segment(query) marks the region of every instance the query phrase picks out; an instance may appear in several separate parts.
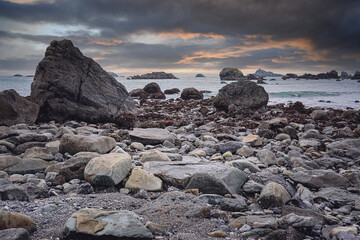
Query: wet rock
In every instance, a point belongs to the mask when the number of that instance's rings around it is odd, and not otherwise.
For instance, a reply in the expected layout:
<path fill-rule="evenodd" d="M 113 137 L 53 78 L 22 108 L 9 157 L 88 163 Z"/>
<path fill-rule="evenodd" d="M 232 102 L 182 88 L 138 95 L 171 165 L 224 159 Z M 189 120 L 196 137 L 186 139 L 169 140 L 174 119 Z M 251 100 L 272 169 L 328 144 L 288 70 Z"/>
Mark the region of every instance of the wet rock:
<path fill-rule="evenodd" d="M 203 94 L 198 90 L 194 88 L 185 88 L 181 93 L 181 98 L 185 100 L 194 99 L 203 99 Z"/>
<path fill-rule="evenodd" d="M 208 204 L 192 194 L 187 194 L 182 192 L 176 191 L 165 193 L 155 200 L 145 204 L 139 209 L 134 211 L 137 213 L 142 215 L 160 218 L 167 215 L 170 219 L 175 218 L 183 217 L 188 218 L 209 218 L 211 209 Z"/>
<path fill-rule="evenodd" d="M 141 222 L 138 215 L 133 212 L 124 210 L 120 211 L 104 211 L 96 209 L 81 209 L 70 217 L 65 224 L 64 229 L 64 237 L 70 239 L 94 239 L 98 238 L 129 239 L 152 239 L 152 234 Z"/>
<path fill-rule="evenodd" d="M 0 230 L 0 239 L 5 240 L 31 240 L 28 231 L 22 228 L 9 228 L 11 229 Z"/>
<path fill-rule="evenodd" d="M 107 154 L 91 159 L 85 168 L 84 173 L 85 179 L 93 185 L 108 186 L 117 185 L 127 176 L 131 169 L 132 165 L 131 159 L 130 155 L 126 154 L 116 153 L 110 153 L 112 154 Z"/>
<path fill-rule="evenodd" d="M 228 84 L 221 88 L 214 101 L 214 105 L 217 110 L 222 110 L 227 111 L 231 110 L 252 112 L 261 109 L 265 109 L 267 105 L 269 99 L 268 95 L 262 86 L 260 86 L 253 82 L 249 81 L 239 81 L 232 83 Z"/>
<path fill-rule="evenodd" d="M 142 169 L 135 167 L 132 171 L 129 178 L 126 182 L 125 187 L 131 189 L 142 189 L 148 191 L 162 191 L 163 183 L 162 185 L 162 180 L 150 173 L 149 173 Z"/>
<path fill-rule="evenodd" d="M 123 125 L 122 120 L 125 115 L 131 115 L 135 114 L 135 103 L 129 95 L 125 87 L 109 74 L 105 71 L 94 61 L 90 58 L 83 56 L 79 49 L 73 46 L 71 40 L 63 40 L 59 41 L 52 41 L 46 51 L 43 60 L 38 64 L 34 79 L 31 88 L 31 99 L 36 103 L 40 105 L 39 118 L 40 121 L 49 121 L 54 120 L 60 122 L 64 122 L 67 120 L 78 120 L 96 123 L 101 122 L 113 122 L 119 125 Z"/>
<path fill-rule="evenodd" d="M 164 129 L 154 128 L 148 128 L 144 129 L 138 128 L 134 128 L 133 131 L 129 131 L 129 135 L 132 141 L 140 142 L 145 145 L 152 145 L 161 144 L 165 141 L 167 140 L 173 143 L 175 139 L 173 135 L 170 134 L 170 132 Z"/>
<path fill-rule="evenodd" d="M 20 228 L 26 229 L 28 232 L 32 232 L 36 230 L 36 223 L 29 217 L 23 214 L 17 213 L 16 212 L 0 211 L 0 229 Z"/>
<path fill-rule="evenodd" d="M 0 120 L 0 125 L 7 125 L 9 126 L 20 123 L 24 123 L 33 124 L 37 120 L 37 116 L 39 111 L 39 105 L 36 104 L 21 96 L 15 91 L 15 90 L 11 89 L 0 92 L 0 113 L 1 111 Z"/>
<path fill-rule="evenodd" d="M 292 175 L 289 176 L 290 179 L 294 181 L 302 184 L 305 186 L 312 188 L 336 187 L 349 187 L 350 185 L 349 181 L 345 178 L 338 174 L 332 171 L 324 170 L 309 170 L 305 171 L 301 171 L 297 172 Z"/>
<path fill-rule="evenodd" d="M 262 189 L 259 200 L 260 204 L 265 208 L 274 207 L 278 207 L 284 205 L 291 197 L 290 195 L 283 186 L 274 182 L 270 182 Z"/>
<path fill-rule="evenodd" d="M 60 147 L 59 152 L 64 153 L 75 154 L 79 152 L 96 152 L 102 154 L 110 152 L 116 145 L 116 141 L 113 138 L 104 136 L 94 135 L 84 136 L 86 135 L 74 135 L 66 134 L 61 137 L 60 143 Z"/>

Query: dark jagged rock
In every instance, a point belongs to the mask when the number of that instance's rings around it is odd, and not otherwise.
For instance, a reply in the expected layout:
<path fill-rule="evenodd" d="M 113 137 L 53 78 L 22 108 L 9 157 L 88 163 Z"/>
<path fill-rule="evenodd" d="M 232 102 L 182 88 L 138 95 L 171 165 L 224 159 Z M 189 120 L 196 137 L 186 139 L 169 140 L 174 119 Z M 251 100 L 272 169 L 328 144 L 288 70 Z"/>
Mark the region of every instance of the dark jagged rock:
<path fill-rule="evenodd" d="M 0 125 L 12 125 L 22 123 L 32 124 L 36 121 L 39 110 L 39 105 L 35 104 L 24 97 L 21 97 L 15 90 L 11 89 L 0 92 Z"/>
<path fill-rule="evenodd" d="M 227 85 L 220 89 L 219 92 L 214 101 L 214 105 L 217 110 L 222 110 L 229 111 L 229 110 L 253 112 L 259 109 L 265 109 L 267 105 L 269 98 L 267 93 L 262 86 L 258 86 L 256 83 L 249 81 L 239 81 Z"/>
<path fill-rule="evenodd" d="M 194 88 L 187 88 L 183 89 L 183 90 L 181 94 L 181 98 L 185 100 L 194 99 L 203 99 L 203 94 L 198 90 Z"/>
<path fill-rule="evenodd" d="M 204 75 L 200 73 L 198 75 L 197 73 L 195 77 L 205 77 L 205 75 Z"/>
<path fill-rule="evenodd" d="M 254 76 L 255 74 L 258 77 L 282 77 L 283 75 L 281 74 L 277 74 L 270 71 L 266 71 L 261 69 L 259 69 L 255 72 Z"/>
<path fill-rule="evenodd" d="M 148 73 L 141 75 L 136 75 L 129 78 L 131 79 L 179 79 L 172 74 L 173 73 L 157 72 L 151 72 L 153 73 Z"/>
<path fill-rule="evenodd" d="M 219 75 L 221 80 L 243 80 L 247 79 L 239 69 L 235 68 L 224 68 L 220 73 Z"/>
<path fill-rule="evenodd" d="M 47 121 L 54 120 L 59 122 L 63 122 L 67 120 L 77 120 L 90 122 L 94 123 L 99 122 L 113 122 L 119 125 L 123 124 L 122 117 L 135 114 L 135 103 L 129 95 L 125 87 L 114 79 L 111 75 L 102 69 L 101 66 L 91 59 L 83 55 L 79 49 L 75 47 L 70 40 L 63 40 L 59 41 L 52 41 L 46 51 L 43 60 L 38 64 L 34 80 L 31 87 L 31 99 L 40 106 L 38 121 Z"/>
<path fill-rule="evenodd" d="M 144 94 L 146 95 L 147 93 L 142 89 L 135 89 L 131 91 L 130 90 L 129 94 L 131 97 L 136 98 L 137 98 Z"/>
<path fill-rule="evenodd" d="M 167 94 L 171 95 L 169 94 L 175 94 L 180 93 L 180 89 L 176 88 L 171 88 L 173 89 L 167 89 L 163 92 L 166 94 Z"/>
<path fill-rule="evenodd" d="M 166 98 L 164 93 L 161 91 L 160 87 L 157 83 L 153 82 L 148 84 L 142 89 L 148 94 L 149 99 L 150 98 L 155 99 L 164 99 Z"/>

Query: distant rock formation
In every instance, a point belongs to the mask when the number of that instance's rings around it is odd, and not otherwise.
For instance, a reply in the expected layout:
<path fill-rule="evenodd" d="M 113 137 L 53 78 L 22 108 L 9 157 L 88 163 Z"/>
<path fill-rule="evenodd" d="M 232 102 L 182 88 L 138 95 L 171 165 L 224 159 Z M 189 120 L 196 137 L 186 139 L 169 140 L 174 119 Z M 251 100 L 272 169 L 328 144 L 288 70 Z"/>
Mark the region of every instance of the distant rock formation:
<path fill-rule="evenodd" d="M 320 73 L 316 75 L 312 74 L 306 73 L 302 75 L 298 76 L 295 74 L 291 74 L 289 73 L 282 77 L 282 79 L 296 78 L 301 79 L 315 79 L 313 80 L 322 79 L 338 79 L 339 77 L 338 72 L 334 70 L 331 71 L 326 73 Z"/>
<path fill-rule="evenodd" d="M 245 80 L 247 79 L 239 69 L 235 68 L 223 68 L 219 75 L 221 80 Z"/>
<path fill-rule="evenodd" d="M 46 49 L 45 56 L 37 67 L 35 77 L 31 87 L 31 99 L 36 103 L 40 105 L 40 110 L 38 118 L 39 121 L 49 121 L 54 120 L 58 122 L 63 122 L 69 120 L 74 120 L 85 121 L 90 123 L 111 122 L 115 123 L 119 126 L 131 126 L 130 121 L 134 120 L 134 114 L 136 113 L 135 102 L 129 95 L 125 87 L 117 81 L 98 64 L 93 60 L 83 55 L 79 49 L 75 47 L 70 40 L 63 40 L 59 41 L 52 41 L 49 47 Z"/>
<path fill-rule="evenodd" d="M 263 110 L 266 108 L 269 98 L 267 93 L 264 88 L 251 81 L 238 81 L 226 85 L 220 89 L 214 101 L 214 105 L 217 110 L 232 111 L 241 112 L 245 114 L 249 114 L 254 112 L 257 110 Z"/>
<path fill-rule="evenodd" d="M 34 75 L 26 75 L 26 77 L 34 77 Z"/>
<path fill-rule="evenodd" d="M 280 74 L 277 74 L 270 71 L 266 71 L 261 69 L 258 69 L 255 73 L 256 76 L 259 77 L 281 77 L 284 75 Z"/>
<path fill-rule="evenodd" d="M 36 121 L 39 110 L 39 105 L 36 104 L 21 96 L 14 90 L 10 89 L 11 90 L 6 90 L 0 93 L 0 125 L 12 125 L 22 123 L 32 124 Z"/>
<path fill-rule="evenodd" d="M 360 71 L 356 71 L 353 77 L 351 78 L 354 79 L 360 79 Z"/>
<path fill-rule="evenodd" d="M 136 75 L 129 78 L 131 79 L 179 79 L 172 74 L 173 73 L 157 72 L 151 72 L 153 73 L 148 73 L 141 75 Z"/>
<path fill-rule="evenodd" d="M 289 73 L 288 73 L 282 77 L 283 80 L 290 79 L 295 78 L 293 79 L 298 78 L 298 75 L 297 74 Z"/>
<path fill-rule="evenodd" d="M 109 74 L 113 77 L 119 77 L 116 73 L 108 71 Z"/>
<path fill-rule="evenodd" d="M 12 76 L 16 77 L 23 77 L 23 75 L 19 74 L 16 74 Z"/>
<path fill-rule="evenodd" d="M 195 77 L 205 77 L 205 75 L 204 75 L 200 73 L 198 75 L 197 73 Z"/>
<path fill-rule="evenodd" d="M 344 78 L 349 78 L 350 77 L 348 73 L 343 71 L 342 71 L 340 75 L 341 78 L 346 79 Z"/>

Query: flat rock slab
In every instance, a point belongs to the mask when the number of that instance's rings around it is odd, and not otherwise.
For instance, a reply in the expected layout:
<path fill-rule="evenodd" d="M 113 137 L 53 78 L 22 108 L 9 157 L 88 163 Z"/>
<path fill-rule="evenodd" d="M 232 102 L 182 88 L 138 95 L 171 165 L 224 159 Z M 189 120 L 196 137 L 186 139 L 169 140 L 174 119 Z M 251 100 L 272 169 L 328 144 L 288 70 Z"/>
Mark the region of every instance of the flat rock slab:
<path fill-rule="evenodd" d="M 124 210 L 120 211 L 104 211 L 96 209 L 81 209 L 70 217 L 67 221 L 64 227 L 64 235 L 66 239 L 116 239 L 152 239 L 153 237 L 151 233 L 141 222 L 138 215 L 133 212 Z"/>
<path fill-rule="evenodd" d="M 163 217 L 170 218 L 210 218 L 210 213 L 211 207 L 201 199 L 192 194 L 188 194 L 178 191 L 163 193 L 160 197 L 153 201 L 143 205 L 140 209 L 134 211 L 139 214 L 151 217 L 159 218 Z"/>
<path fill-rule="evenodd" d="M 290 179 L 296 182 L 298 182 L 304 185 L 305 186 L 313 188 L 335 187 L 349 187 L 350 183 L 347 179 L 340 175 L 335 172 L 326 170 L 309 170 L 305 171 L 301 171 L 297 172 L 292 175 L 289 176 Z"/>
<path fill-rule="evenodd" d="M 324 188 L 317 192 L 315 194 L 316 197 L 322 197 L 331 200 L 353 201 L 360 201 L 360 196 L 357 194 L 355 194 L 343 189 L 332 187 L 327 187 L 329 188 Z"/>
<path fill-rule="evenodd" d="M 180 162 L 148 162 L 144 164 L 144 170 L 145 170 L 159 177 L 169 184 L 182 189 L 185 188 L 198 188 L 200 192 L 205 193 L 223 194 L 232 193 L 240 193 L 242 185 L 246 182 L 247 176 L 245 173 L 236 168 L 218 164 L 202 164 L 196 163 L 192 164 Z"/>
<path fill-rule="evenodd" d="M 175 138 L 169 131 L 165 129 L 155 128 L 148 128 L 144 129 L 140 128 L 134 128 L 133 131 L 130 131 L 129 134 L 132 141 L 140 142 L 141 143 L 145 145 L 152 145 L 161 144 L 165 141 L 167 140 L 171 142 L 174 142 Z"/>
<path fill-rule="evenodd" d="M 16 164 L 4 169 L 4 171 L 8 173 L 9 175 L 14 174 L 34 174 L 38 172 L 42 172 L 48 167 L 52 164 L 44 160 L 35 158 L 30 158 L 28 159 L 22 159 Z"/>
<path fill-rule="evenodd" d="M 73 155 L 79 152 L 97 152 L 101 154 L 104 154 L 109 152 L 116 146 L 116 142 L 113 138 L 104 136 L 94 135 L 76 135 L 66 134 L 61 137 L 59 151 L 62 153 L 68 153 Z"/>

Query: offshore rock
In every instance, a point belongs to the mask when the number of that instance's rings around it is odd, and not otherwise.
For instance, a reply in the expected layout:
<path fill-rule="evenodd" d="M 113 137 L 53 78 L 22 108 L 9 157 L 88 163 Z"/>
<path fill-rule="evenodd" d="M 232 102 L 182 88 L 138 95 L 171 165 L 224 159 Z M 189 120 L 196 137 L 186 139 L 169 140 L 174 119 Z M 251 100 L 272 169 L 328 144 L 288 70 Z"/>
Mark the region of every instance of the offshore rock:
<path fill-rule="evenodd" d="M 23 123 L 32 124 L 36 121 L 39 110 L 39 106 L 36 104 L 21 96 L 15 91 L 15 90 L 11 89 L 0 92 L 0 125 L 14 125 L 19 123 Z"/>
<path fill-rule="evenodd" d="M 133 79 L 179 79 L 172 74 L 173 73 L 157 72 L 151 72 L 153 73 L 148 73 L 141 75 L 136 75 L 129 78 Z"/>
<path fill-rule="evenodd" d="M 264 88 L 251 81 L 240 81 L 228 84 L 220 89 L 214 101 L 214 105 L 217 110 L 232 111 L 239 111 L 243 110 L 247 112 L 253 112 L 257 110 L 263 110 L 266 108 L 269 98 L 267 93 Z"/>
<path fill-rule="evenodd" d="M 247 79 L 239 69 L 235 68 L 223 68 L 219 75 L 221 80 L 243 80 Z"/>
<path fill-rule="evenodd" d="M 125 125 L 124 121 L 131 121 L 132 118 L 126 116 L 135 114 L 135 103 L 129 95 L 125 87 L 114 79 L 111 75 L 102 69 L 100 65 L 90 58 L 84 56 L 78 48 L 74 47 L 73 43 L 69 40 L 63 40 L 59 41 L 52 41 L 50 45 L 47 49 L 44 57 L 37 67 L 35 76 L 31 88 L 31 100 L 40 105 L 38 121 L 49 121 L 54 120 L 60 122 L 64 122 L 67 120 L 77 120 L 95 123 L 102 122 L 113 122 L 120 126 Z"/>

